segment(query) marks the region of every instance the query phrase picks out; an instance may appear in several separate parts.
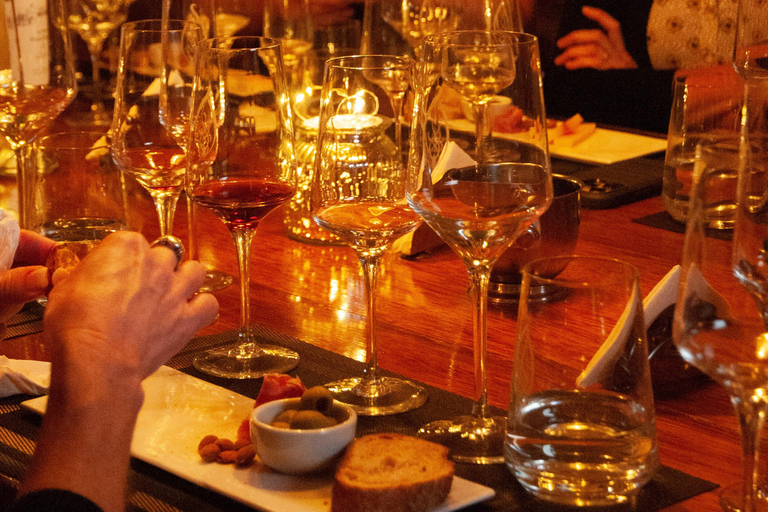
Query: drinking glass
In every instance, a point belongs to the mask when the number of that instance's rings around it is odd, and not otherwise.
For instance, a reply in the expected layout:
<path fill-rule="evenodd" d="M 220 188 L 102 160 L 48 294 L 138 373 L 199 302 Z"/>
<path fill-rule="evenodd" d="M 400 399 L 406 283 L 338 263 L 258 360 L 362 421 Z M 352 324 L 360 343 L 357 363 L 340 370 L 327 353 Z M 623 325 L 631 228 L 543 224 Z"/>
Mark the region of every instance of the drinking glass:
<path fill-rule="evenodd" d="M 6 15 L 0 18 L 0 101 L 0 133 L 7 139 L 16 156 L 19 206 L 19 221 L 22 228 L 30 226 L 26 214 L 30 191 L 26 174 L 26 147 L 36 135 L 50 124 L 73 100 L 77 91 L 73 50 L 69 32 L 66 27 L 67 11 L 65 0 L 44 0 L 21 3 L 14 0 L 5 3 Z"/>
<path fill-rule="evenodd" d="M 467 267 L 475 310 L 473 317 L 474 368 L 475 374 L 474 405 L 470 415 L 431 423 L 420 429 L 420 435 L 450 446 L 454 460 L 477 463 L 502 463 L 506 418 L 492 416 L 488 403 L 486 373 L 487 345 L 486 320 L 490 274 L 494 264 L 510 245 L 540 217 L 552 201 L 553 193 L 537 41 L 535 37 L 527 34 L 498 31 L 463 31 L 432 35 L 425 40 L 420 70 L 415 80 L 417 90 L 412 127 L 407 194 L 408 203 L 460 257 Z M 482 103 L 496 94 L 512 100 L 508 114 L 518 117 L 521 128 L 517 136 L 495 140 L 495 151 L 484 152 L 476 145 L 485 143 L 485 137 L 476 138 L 476 125 L 483 122 L 481 118 L 471 122 L 447 114 L 456 112 L 455 97 L 464 95 Z M 456 58 L 460 53 L 466 57 L 465 62 Z"/>
<path fill-rule="evenodd" d="M 240 378 L 257 378 L 269 373 L 283 373 L 295 367 L 299 361 L 298 354 L 282 347 L 260 344 L 250 325 L 250 247 L 257 225 L 272 210 L 290 199 L 296 189 L 296 171 L 293 153 L 292 119 L 285 81 L 282 55 L 279 41 L 271 38 L 236 37 L 206 41 L 199 46 L 193 91 L 192 116 L 190 127 L 186 188 L 188 196 L 196 203 L 213 212 L 229 229 L 236 247 L 241 289 L 241 323 L 235 345 L 211 350 L 195 358 L 193 366 L 202 372 L 221 377 Z"/>
<path fill-rule="evenodd" d="M 425 37 L 435 33 L 453 30 L 457 28 L 463 16 L 466 2 L 462 0 L 381 0 L 381 18 L 398 33 L 411 47 L 417 59 L 421 54 L 421 45 Z"/>
<path fill-rule="evenodd" d="M 89 53 L 92 71 L 91 90 L 91 103 L 89 111 L 80 121 L 89 125 L 108 127 L 111 122 L 112 117 L 103 100 L 105 96 L 112 96 L 106 94 L 100 75 L 101 71 L 100 59 L 105 40 L 127 19 L 128 8 L 132 0 L 67 0 L 69 8 L 68 27 L 76 31 L 86 44 Z"/>
<path fill-rule="evenodd" d="M 652 477 L 659 465 L 652 387 L 638 269 L 619 260 L 601 257 L 558 256 L 531 261 L 524 266 L 519 311 L 505 455 L 508 467 L 526 490 L 541 499 L 571 506 L 604 506 L 633 502 L 638 492 Z M 537 295 L 543 287 L 554 291 L 542 302 Z"/>
<path fill-rule="evenodd" d="M 739 0 L 737 14 L 736 34 L 733 63 L 737 71 L 745 78 L 768 78 L 768 5 L 759 0 Z"/>
<path fill-rule="evenodd" d="M 176 205 L 184 184 L 185 168 L 185 157 L 195 45 L 203 37 L 199 25 L 181 20 L 144 20 L 124 24 L 121 29 L 120 56 L 112 132 L 112 150 L 114 159 L 122 171 L 134 177 L 151 195 L 158 213 L 161 236 L 171 235 Z"/>
<path fill-rule="evenodd" d="M 285 70 L 290 96 L 294 96 L 300 86 L 300 59 L 313 48 L 314 33 L 309 10 L 308 0 L 264 0 L 263 36 L 279 39 L 281 44 Z"/>
<path fill-rule="evenodd" d="M 768 230 L 766 203 L 766 165 L 768 161 L 768 144 L 765 115 L 766 84 L 747 80 L 745 97 L 747 118 L 742 142 L 738 194 L 726 199 L 737 204 L 733 241 L 729 242 L 706 236 L 708 205 L 723 198 L 724 189 L 717 186 L 721 176 L 717 169 L 703 166 L 696 167 L 681 268 L 679 291 L 673 321 L 673 339 L 683 358 L 726 388 L 739 420 L 742 438 L 743 480 L 741 484 L 723 488 L 720 501 L 725 510 L 748 512 L 768 509 L 768 505 L 758 487 L 760 437 L 768 404 L 765 397 L 768 392 L 768 361 L 766 357 L 768 334 L 768 315 L 766 257 Z"/>
<path fill-rule="evenodd" d="M 422 220 L 407 205 L 405 199 L 406 169 L 401 156 L 401 148 L 397 147 L 387 130 L 402 121 L 392 110 L 387 97 L 388 77 L 403 81 L 410 89 L 411 59 L 392 56 L 350 56 L 330 59 L 326 62 L 319 120 L 316 166 L 312 189 L 312 209 L 315 221 L 354 249 L 363 268 L 367 301 L 367 326 L 366 367 L 362 376 L 325 384 L 336 400 L 348 404 L 361 415 L 384 415 L 406 411 L 422 405 L 426 399 L 426 392 L 422 387 L 403 379 L 380 376 L 378 368 L 376 326 L 376 287 L 381 259 L 396 239 L 416 228 Z"/>

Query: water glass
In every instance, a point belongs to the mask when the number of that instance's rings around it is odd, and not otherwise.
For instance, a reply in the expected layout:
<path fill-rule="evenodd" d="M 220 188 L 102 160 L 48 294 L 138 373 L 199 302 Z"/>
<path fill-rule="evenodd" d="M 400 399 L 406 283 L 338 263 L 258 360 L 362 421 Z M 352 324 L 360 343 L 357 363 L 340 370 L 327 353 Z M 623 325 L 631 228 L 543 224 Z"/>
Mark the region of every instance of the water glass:
<path fill-rule="evenodd" d="M 111 158 L 108 141 L 102 132 L 61 132 L 41 137 L 30 147 L 28 163 L 32 201 L 28 204 L 27 217 L 30 222 L 29 229 L 61 242 L 93 244 L 114 231 L 127 229 L 128 224 L 125 188 L 121 173 Z"/>
<path fill-rule="evenodd" d="M 743 93 L 743 81 L 733 69 L 722 69 L 717 71 L 711 70 L 705 74 L 696 73 L 674 77 L 673 101 L 668 134 L 668 143 L 663 177 L 662 198 L 666 211 L 675 219 L 681 222 L 686 222 L 693 180 L 693 171 L 696 152 L 696 148 L 699 144 L 724 140 L 734 141 L 738 138 L 740 129 L 740 115 Z M 722 228 L 726 226 L 714 218 L 711 227 Z"/>
<path fill-rule="evenodd" d="M 562 256 L 531 261 L 523 269 L 523 279 L 517 326 L 517 336 L 505 452 L 506 464 L 525 489 L 540 499 L 572 506 L 605 506 L 632 502 L 642 486 L 649 481 L 659 465 L 648 352 L 637 268 L 618 260 L 598 257 Z M 541 286 L 555 289 L 546 302 L 531 297 Z M 561 274 L 551 278 L 551 268 L 562 268 Z"/>

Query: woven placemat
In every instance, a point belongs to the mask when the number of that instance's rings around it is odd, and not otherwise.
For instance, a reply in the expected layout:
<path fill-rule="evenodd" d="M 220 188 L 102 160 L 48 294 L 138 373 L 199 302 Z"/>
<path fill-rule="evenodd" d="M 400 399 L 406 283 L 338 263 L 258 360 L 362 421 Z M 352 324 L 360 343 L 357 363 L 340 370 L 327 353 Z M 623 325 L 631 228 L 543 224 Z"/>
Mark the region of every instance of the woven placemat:
<path fill-rule="evenodd" d="M 244 511 L 250 508 L 213 492 L 206 490 L 144 462 L 132 460 L 128 509 L 132 511 L 161 512 L 178 510 L 200 512 Z M 0 400 L 0 486 L 12 484 L 20 479 L 34 447 L 40 421 L 36 415 L 20 409 L 19 404 L 29 396 L 16 396 Z M 284 346 L 298 352 L 302 360 L 294 372 L 308 387 L 344 377 L 361 375 L 364 364 L 259 326 L 254 326 L 255 333 L 263 342 Z M 357 435 L 376 432 L 396 432 L 413 435 L 423 423 L 469 413 L 472 400 L 426 385 L 430 397 L 425 405 L 413 411 L 385 417 L 360 417 Z M 459 476 L 495 488 L 497 495 L 492 500 L 474 506 L 467 510 L 488 511 L 522 511 L 553 510 L 552 505 L 539 503 L 528 496 L 504 465 L 480 466 L 458 463 L 455 470 Z M 649 512 L 663 508 L 716 488 L 715 484 L 667 467 L 663 467 L 641 493 L 635 511 Z M 171 367 L 252 398 L 256 398 L 262 380 L 234 380 L 209 377 L 191 367 L 194 356 L 204 350 L 233 342 L 236 332 L 231 331 L 194 339 L 167 364 Z M 383 375 L 396 375 L 391 372 L 382 371 Z M 495 409 L 495 413 L 504 414 L 503 410 Z"/>

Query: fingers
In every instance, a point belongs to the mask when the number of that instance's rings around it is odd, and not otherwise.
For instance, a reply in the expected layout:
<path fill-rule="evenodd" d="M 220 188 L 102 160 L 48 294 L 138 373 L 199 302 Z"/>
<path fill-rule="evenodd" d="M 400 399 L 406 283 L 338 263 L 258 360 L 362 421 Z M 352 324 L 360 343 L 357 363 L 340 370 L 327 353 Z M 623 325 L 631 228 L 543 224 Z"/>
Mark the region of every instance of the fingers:
<path fill-rule="evenodd" d="M 619 22 L 605 11 L 601 9 L 589 6 L 584 6 L 582 9 L 582 14 L 588 18 L 591 19 L 601 25 L 608 34 L 615 33 L 621 34 L 621 26 Z"/>
<path fill-rule="evenodd" d="M 14 259 L 14 266 L 35 265 L 45 265 L 48 256 L 55 245 L 54 241 L 34 232 L 22 229 L 20 232 L 19 242 Z"/>
<path fill-rule="evenodd" d="M 49 284 L 48 272 L 47 268 L 39 266 L 26 266 L 8 270 L 0 275 L 0 321 L 4 321 L 20 310 L 24 303 L 34 300 L 45 295 Z"/>

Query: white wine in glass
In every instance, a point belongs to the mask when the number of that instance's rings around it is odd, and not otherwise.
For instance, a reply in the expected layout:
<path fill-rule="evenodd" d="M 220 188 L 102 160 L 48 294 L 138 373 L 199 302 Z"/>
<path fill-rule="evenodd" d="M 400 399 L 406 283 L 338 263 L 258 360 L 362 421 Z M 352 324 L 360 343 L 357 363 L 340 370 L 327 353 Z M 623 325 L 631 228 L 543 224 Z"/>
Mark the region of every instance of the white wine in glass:
<path fill-rule="evenodd" d="M 299 361 L 299 354 L 279 346 L 262 344 L 250 326 L 250 248 L 257 226 L 266 215 L 292 197 L 297 187 L 296 165 L 294 159 L 292 118 L 286 88 L 279 40 L 254 37 L 235 37 L 209 40 L 199 46 L 193 91 L 193 113 L 190 126 L 186 190 L 191 200 L 214 213 L 228 228 L 235 244 L 240 274 L 241 300 L 241 325 L 233 345 L 208 351 L 195 358 L 192 365 L 200 371 L 214 376 L 243 379 L 261 377 L 268 373 L 283 373 L 295 367 Z"/>
<path fill-rule="evenodd" d="M 537 41 L 532 35 L 499 31 L 461 31 L 437 34 L 426 38 L 416 83 L 417 90 L 411 134 L 407 199 L 411 206 L 459 256 L 467 267 L 475 309 L 473 317 L 473 345 L 475 356 L 475 403 L 470 414 L 456 418 L 436 421 L 421 428 L 419 436 L 447 445 L 455 461 L 483 464 L 502 463 L 506 418 L 494 416 L 488 402 L 486 369 L 487 351 L 486 321 L 490 273 L 499 256 L 549 207 L 553 194 Z M 494 152 L 482 151 L 487 137 L 475 137 L 483 117 L 458 122 L 446 114 L 456 93 L 477 101 L 489 93 L 509 97 L 511 112 L 529 127 L 519 139 L 494 141 Z M 468 61 L 471 72 L 457 72 Z M 469 45 L 475 47 L 476 52 L 464 52 Z"/>
<path fill-rule="evenodd" d="M 390 102 L 380 103 L 379 97 L 386 98 L 391 81 L 383 78 L 394 76 L 405 84 L 410 84 L 412 62 L 408 58 L 378 55 L 338 57 L 326 61 L 319 125 L 316 166 L 312 189 L 312 209 L 315 221 L 354 249 L 363 268 L 367 301 L 367 326 L 366 365 L 363 375 L 325 384 L 337 400 L 353 407 L 358 414 L 375 416 L 403 412 L 421 406 L 427 398 L 426 390 L 417 384 L 404 379 L 380 375 L 378 364 L 376 325 L 376 286 L 381 260 L 396 239 L 415 229 L 422 220 L 405 202 L 406 169 L 403 163 L 401 147 L 397 147 L 386 131 L 390 124 L 402 122 L 393 112 L 384 113 Z M 403 90 L 403 95 L 413 91 L 408 85 Z"/>
<path fill-rule="evenodd" d="M 73 100 L 77 90 L 73 49 L 70 33 L 66 26 L 67 6 L 64 0 L 38 0 L 27 2 L 12 0 L 5 3 L 5 16 L 0 18 L 0 132 L 7 140 L 16 155 L 19 202 L 19 220 L 22 228 L 29 226 L 26 209 L 30 203 L 28 195 L 31 191 L 25 175 L 25 153 L 27 144 L 56 118 Z"/>
<path fill-rule="evenodd" d="M 161 236 L 171 235 L 176 204 L 184 185 L 186 162 L 185 153 L 195 46 L 203 37 L 199 25 L 181 20 L 161 20 L 157 19 L 125 23 L 121 29 L 120 58 L 112 132 L 112 150 L 114 159 L 122 171 L 132 176 L 149 192 L 157 208 Z"/>

